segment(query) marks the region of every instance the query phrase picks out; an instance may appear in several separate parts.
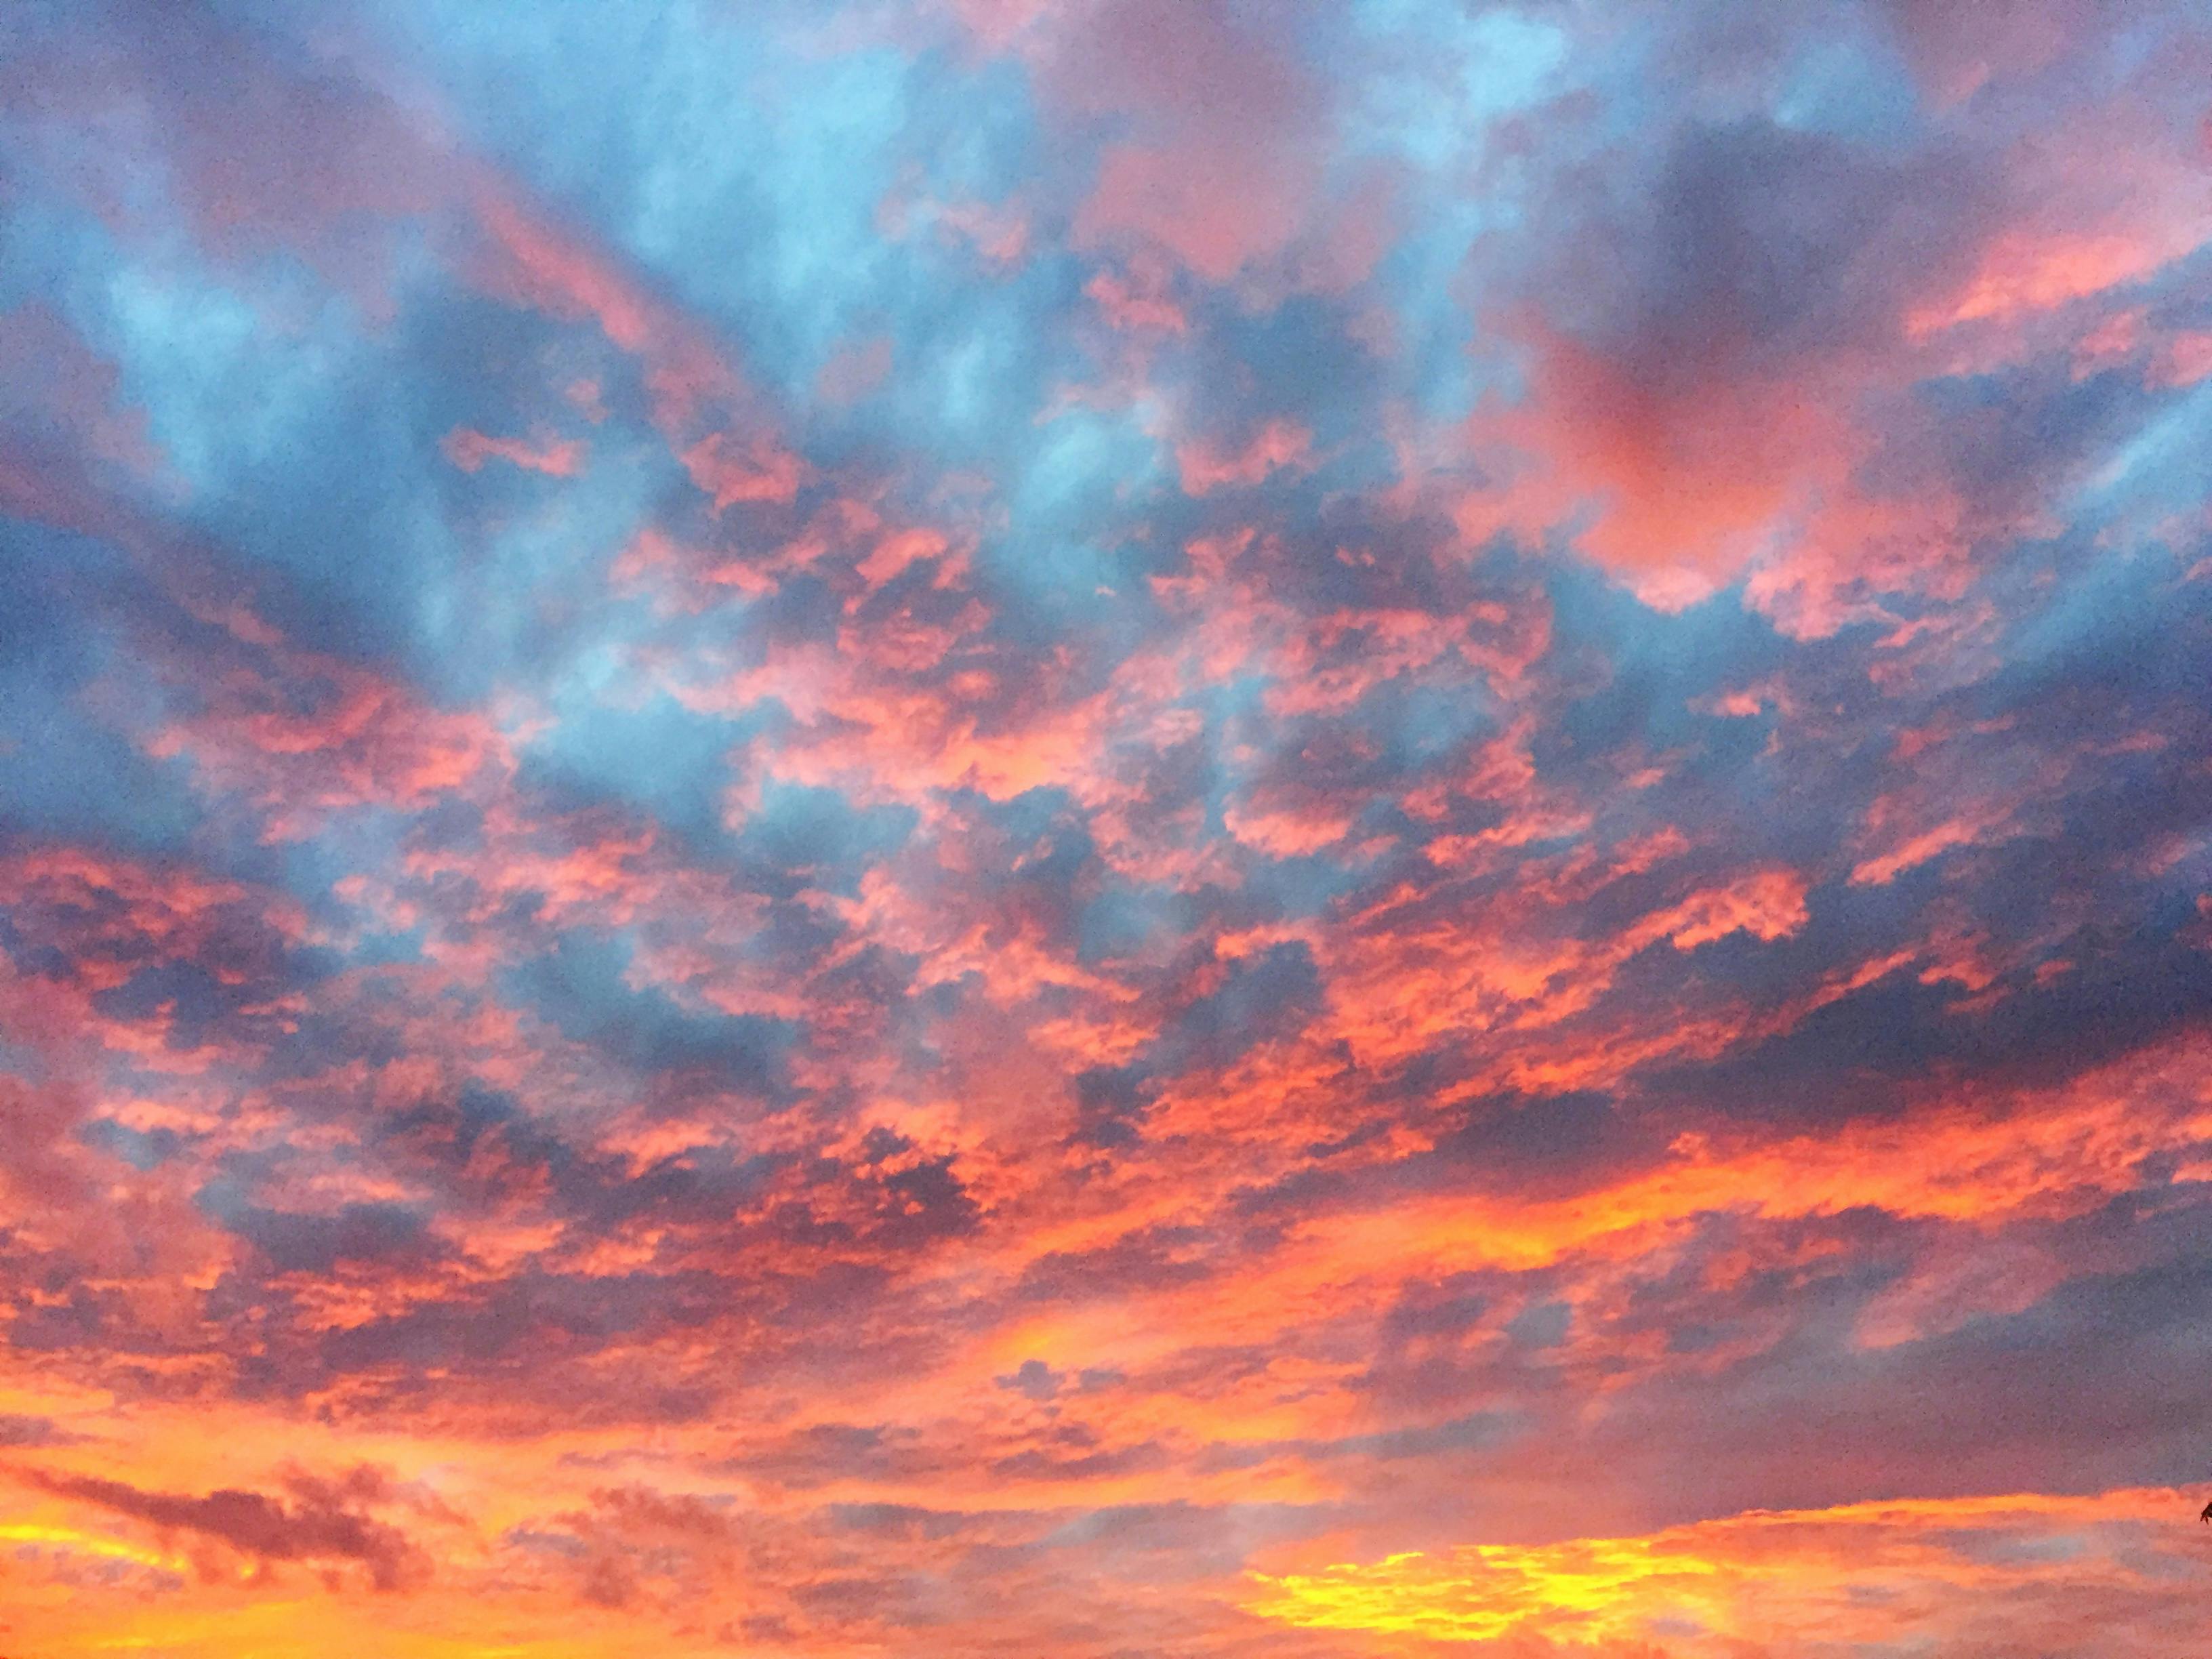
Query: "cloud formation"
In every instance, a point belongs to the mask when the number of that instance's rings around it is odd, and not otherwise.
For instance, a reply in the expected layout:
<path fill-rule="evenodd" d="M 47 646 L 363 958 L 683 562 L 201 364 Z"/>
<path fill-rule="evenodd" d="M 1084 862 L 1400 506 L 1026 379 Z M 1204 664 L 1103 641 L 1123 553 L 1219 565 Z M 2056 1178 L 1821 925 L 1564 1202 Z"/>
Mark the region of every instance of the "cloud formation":
<path fill-rule="evenodd" d="M 29 4 L 0 45 L 0 1642 L 9 1652 L 693 1654 L 1762 1655 L 2173 1651 L 2212 1612 L 2197 1583 L 2212 1208 L 2212 32 L 2188 5 L 1826 0 L 1805 7 L 1013 0 L 625 5 Z"/>

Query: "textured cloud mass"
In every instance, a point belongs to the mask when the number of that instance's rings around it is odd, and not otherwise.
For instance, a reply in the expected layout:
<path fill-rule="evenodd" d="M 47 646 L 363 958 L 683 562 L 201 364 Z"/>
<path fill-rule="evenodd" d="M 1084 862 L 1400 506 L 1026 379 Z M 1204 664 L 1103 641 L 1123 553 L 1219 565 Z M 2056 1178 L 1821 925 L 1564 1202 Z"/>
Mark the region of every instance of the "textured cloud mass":
<path fill-rule="evenodd" d="M 2212 1623 L 2199 1504 L 2212 1429 L 2212 23 L 2195 3 L 1462 0 L 20 1 L 0 23 L 0 1650 L 15 1656 L 1000 1656 L 1699 1659 L 2179 1653 Z"/>

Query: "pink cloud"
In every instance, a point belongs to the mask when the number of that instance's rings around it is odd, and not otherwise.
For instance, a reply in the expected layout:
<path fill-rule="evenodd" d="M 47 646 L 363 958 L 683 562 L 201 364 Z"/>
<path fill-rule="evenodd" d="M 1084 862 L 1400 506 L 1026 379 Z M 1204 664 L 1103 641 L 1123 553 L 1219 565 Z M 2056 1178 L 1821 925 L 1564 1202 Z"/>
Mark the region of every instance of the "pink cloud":
<path fill-rule="evenodd" d="M 157 758 L 185 757 L 203 790 L 249 802 L 264 816 L 270 838 L 295 839 L 314 833 L 331 813 L 369 805 L 414 811 L 478 779 L 499 775 L 513 763 L 508 742 L 494 721 L 478 712 L 451 713 L 427 708 L 408 690 L 362 669 L 309 653 L 279 649 L 260 665 L 244 661 L 198 684 L 197 708 L 163 720 L 145 739 L 146 751 Z"/>
<path fill-rule="evenodd" d="M 1084 289 L 1112 327 L 1128 331 L 1150 331 L 1178 336 L 1187 333 L 1190 324 L 1182 308 L 1169 295 L 1158 274 L 1134 264 L 1127 276 L 1104 270 L 1093 276 Z"/>
<path fill-rule="evenodd" d="M 467 427 L 456 427 L 441 441 L 441 449 L 454 465 L 470 474 L 477 471 L 488 459 L 501 459 L 522 469 L 559 477 L 574 477 L 581 471 L 586 447 L 577 440 L 548 440 L 536 444 L 523 439 L 489 436 Z"/>
<path fill-rule="evenodd" d="M 1306 221 L 1320 181 L 1323 89 L 1295 60 L 1285 41 L 1218 0 L 1095 0 L 1042 13 L 1029 27 L 996 35 L 1030 62 L 1052 103 L 1073 118 L 1123 117 L 1129 135 L 1108 143 L 1092 191 L 1077 213 L 1073 228 L 1079 246 L 1102 246 L 1131 240 L 1162 246 L 1204 279 L 1220 283 L 1293 240 Z"/>
<path fill-rule="evenodd" d="M 1310 464 L 1311 433 L 1297 422 L 1279 419 L 1268 421 L 1244 446 L 1230 451 L 1217 450 L 1207 438 L 1199 437 L 1177 445 L 1176 451 L 1183 491 L 1195 497 L 1230 485 L 1255 485 L 1279 470 L 1304 470 Z"/>

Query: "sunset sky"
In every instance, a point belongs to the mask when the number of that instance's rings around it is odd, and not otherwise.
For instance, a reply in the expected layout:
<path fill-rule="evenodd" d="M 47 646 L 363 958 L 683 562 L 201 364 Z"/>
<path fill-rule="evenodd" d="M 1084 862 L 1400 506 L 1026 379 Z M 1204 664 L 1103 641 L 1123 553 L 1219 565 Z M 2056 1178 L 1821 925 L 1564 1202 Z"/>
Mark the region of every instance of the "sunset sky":
<path fill-rule="evenodd" d="M 5 0 L 0 6 L 0 1655 L 26 1659 L 2172 1659 L 2211 1640 L 2212 919 L 2212 11 L 2179 0 Z"/>

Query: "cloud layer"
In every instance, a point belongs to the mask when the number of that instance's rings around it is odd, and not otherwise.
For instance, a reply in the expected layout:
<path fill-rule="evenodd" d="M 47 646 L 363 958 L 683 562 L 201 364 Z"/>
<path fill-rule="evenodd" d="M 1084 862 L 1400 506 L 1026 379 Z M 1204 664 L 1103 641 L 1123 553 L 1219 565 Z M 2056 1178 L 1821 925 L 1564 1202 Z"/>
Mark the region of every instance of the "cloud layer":
<path fill-rule="evenodd" d="M 2212 1616 L 2190 1531 L 2212 1425 L 2212 32 L 2191 5 L 1826 0 L 1808 6 L 1085 0 L 170 6 L 27 5 L 0 40 L 0 1634 L 8 1652 L 738 1654 L 1760 1656 L 2170 1652 Z"/>

